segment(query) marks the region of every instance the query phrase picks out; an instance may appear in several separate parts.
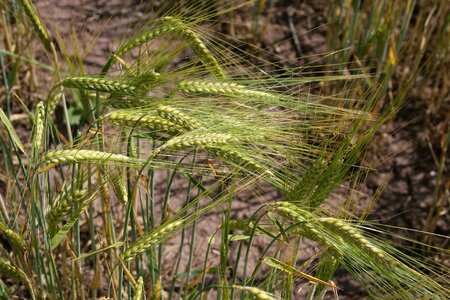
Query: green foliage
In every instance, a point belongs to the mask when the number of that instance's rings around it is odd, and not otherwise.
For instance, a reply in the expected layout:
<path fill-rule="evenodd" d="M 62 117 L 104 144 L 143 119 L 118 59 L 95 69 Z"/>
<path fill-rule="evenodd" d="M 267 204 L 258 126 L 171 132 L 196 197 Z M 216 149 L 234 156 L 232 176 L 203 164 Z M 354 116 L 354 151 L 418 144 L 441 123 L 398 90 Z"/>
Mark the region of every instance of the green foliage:
<path fill-rule="evenodd" d="M 46 29 L 29 1 L 22 1 L 25 13 L 47 51 L 54 56 L 54 86 L 49 88 L 47 102 L 39 102 L 33 115 L 34 127 L 31 145 L 22 146 L 7 115 L 0 109 L 0 116 L 9 138 L 1 136 L 3 166 L 13 184 L 7 190 L 8 208 L 2 208 L 0 229 L 13 248 L 0 250 L 0 268 L 3 282 L 10 279 L 18 281 L 12 289 L 19 292 L 23 284 L 32 298 L 77 299 L 107 296 L 116 299 L 202 299 L 214 291 L 221 299 L 295 299 L 297 282 L 307 280 L 309 299 L 322 299 L 328 290 L 340 293 L 332 279 L 338 267 L 342 266 L 375 298 L 410 299 L 444 299 L 448 292 L 448 268 L 441 269 L 404 254 L 368 233 L 373 227 L 360 220 L 346 220 L 351 214 L 342 209 L 330 208 L 331 196 L 336 187 L 356 179 L 349 174 L 377 129 L 394 114 L 403 100 L 404 92 L 382 109 L 388 79 L 362 76 L 297 77 L 294 70 L 286 70 L 286 78 L 256 71 L 259 63 L 245 62 L 209 28 L 202 27 L 202 23 L 242 5 L 236 1 L 230 6 L 205 8 L 200 0 L 201 12 L 193 6 L 162 8 L 164 15 L 153 19 L 109 56 L 100 74 L 88 74 L 70 67 L 70 61 L 59 60 Z M 332 102 L 325 96 L 307 94 L 308 84 L 320 81 L 329 90 L 373 81 L 352 105 L 341 99 Z M 89 127 L 73 139 L 70 112 L 65 101 L 65 96 L 79 99 Z M 252 219 L 232 219 L 233 204 L 240 197 L 259 198 L 262 194 L 269 197 L 254 210 Z M 51 119 L 55 107 L 62 99 L 67 135 L 64 139 Z M 208 224 L 209 241 L 202 244 L 196 238 L 212 213 L 222 213 L 222 222 Z M 313 242 L 320 251 L 303 265 L 297 263 L 302 254 L 299 247 Z M 253 268 L 248 259 L 256 239 L 265 250 Z M 340 47 L 347 47 L 355 37 L 357 26 L 352 22 Z M 395 26 L 380 33 L 368 32 L 365 40 L 387 35 Z M 218 260 L 211 259 L 215 247 L 220 248 Z M 340 56 L 342 67 L 348 59 L 344 50 Z M 166 257 L 173 252 L 174 244 L 178 242 L 172 261 Z M 181 64 L 170 63 L 174 58 L 181 58 Z M 409 22 L 403 21 L 401 36 Z M 92 282 L 85 277 L 86 272 L 93 275 Z M 108 295 L 99 295 L 101 290 L 108 290 Z M 33 165 L 24 161 L 31 156 Z M 1 295 L 10 294 L 0 287 Z"/>

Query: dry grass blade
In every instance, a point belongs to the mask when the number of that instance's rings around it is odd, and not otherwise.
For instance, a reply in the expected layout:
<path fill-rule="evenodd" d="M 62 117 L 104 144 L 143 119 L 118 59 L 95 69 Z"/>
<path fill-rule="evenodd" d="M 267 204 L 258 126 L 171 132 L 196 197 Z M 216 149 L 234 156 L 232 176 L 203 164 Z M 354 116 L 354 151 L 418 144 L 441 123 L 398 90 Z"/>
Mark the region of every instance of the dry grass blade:
<path fill-rule="evenodd" d="M 17 148 L 18 148 L 23 152 L 21 153 L 25 153 L 25 151 L 24 147 L 22 143 L 17 135 L 16 130 L 15 132 L 14 127 L 8 117 L 4 112 L 2 108 L 0 106 L 0 120 L 6 128 L 11 139 L 13 141 Z"/>

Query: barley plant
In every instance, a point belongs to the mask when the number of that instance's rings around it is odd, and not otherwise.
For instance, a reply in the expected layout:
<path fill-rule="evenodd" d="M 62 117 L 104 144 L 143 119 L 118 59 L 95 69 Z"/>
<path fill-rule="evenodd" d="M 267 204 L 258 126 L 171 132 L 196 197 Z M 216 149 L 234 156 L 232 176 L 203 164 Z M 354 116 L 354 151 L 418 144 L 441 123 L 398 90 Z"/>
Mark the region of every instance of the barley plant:
<path fill-rule="evenodd" d="M 0 222 L 0 298 L 61 299 L 284 299 L 337 299 L 342 289 L 336 282 L 336 273 L 345 270 L 373 299 L 446 299 L 449 294 L 449 269 L 398 249 L 386 238 L 387 229 L 365 219 L 372 205 L 362 206 L 355 198 L 355 189 L 368 171 L 359 165 L 365 148 L 379 127 L 395 115 L 413 81 L 407 79 L 398 95 L 385 102 L 394 57 L 381 63 L 387 70 L 355 74 L 343 72 L 347 50 L 329 55 L 329 71 L 318 75 L 306 72 L 307 68 L 284 68 L 283 74 L 276 73 L 273 63 L 252 56 L 215 31 L 215 25 L 243 7 L 265 6 L 265 1 L 159 1 L 149 5 L 147 22 L 141 26 L 134 25 L 96 73 L 84 72 L 82 55 L 72 58 L 66 49 L 77 46 L 77 40 L 70 41 L 42 19 L 31 0 L 2 0 L 1 5 L 2 28 L 6 28 L 1 46 L 4 91 L 8 94 L 8 109 L 1 111 L 1 161 Z M 33 98 L 36 108 L 25 111 L 32 132 L 26 141 L 11 123 L 11 100 L 19 105 L 27 99 L 12 99 L 15 76 L 20 79 L 21 74 L 10 75 L 22 64 L 30 65 L 51 80 L 43 99 Z M 41 56 L 22 55 L 19 41 L 11 40 L 20 29 Z M 76 100 L 80 104 L 84 122 L 74 125 L 68 105 Z M 430 246 L 428 251 L 448 255 L 448 251 Z M 399 38 L 393 46 L 386 43 L 385 48 L 396 47 L 398 52 L 403 41 Z M 235 205 L 243 201 L 253 204 L 243 209 Z M 3 61 L 15 61 L 15 66 L 6 68 Z M 16 41 L 19 48 L 10 47 Z"/>

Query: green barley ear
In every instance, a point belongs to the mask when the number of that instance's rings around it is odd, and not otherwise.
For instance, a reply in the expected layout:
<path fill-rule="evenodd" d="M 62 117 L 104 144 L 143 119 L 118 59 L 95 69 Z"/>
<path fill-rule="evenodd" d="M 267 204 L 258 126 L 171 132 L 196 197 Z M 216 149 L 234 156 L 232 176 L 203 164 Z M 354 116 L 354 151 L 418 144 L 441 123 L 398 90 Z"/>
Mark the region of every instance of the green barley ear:
<path fill-rule="evenodd" d="M 61 99 L 63 95 L 63 93 L 62 88 L 60 88 L 57 93 L 49 95 L 49 96 L 46 102 L 47 112 L 49 115 L 54 111 L 58 103 Z"/>
<path fill-rule="evenodd" d="M 4 236 L 12 247 L 15 253 L 21 253 L 25 252 L 26 248 L 25 241 L 23 237 L 14 231 L 1 221 L 0 222 L 0 232 L 2 232 Z"/>
<path fill-rule="evenodd" d="M 236 139 L 233 135 L 229 134 L 221 133 L 210 133 L 206 132 L 204 133 L 200 132 L 192 134 L 188 133 L 180 136 L 174 137 L 158 148 L 153 152 L 153 156 L 157 156 L 164 151 L 176 151 L 187 148 L 192 147 L 198 147 L 202 148 L 216 146 L 229 143 L 229 142 L 236 141 Z"/>
<path fill-rule="evenodd" d="M 1 274 L 12 279 L 17 280 L 19 281 L 24 280 L 27 278 L 26 274 L 20 269 L 14 266 L 9 262 L 5 260 L 2 258 L 0 258 L 0 274 Z"/>
<path fill-rule="evenodd" d="M 140 300 L 145 298 L 143 298 L 144 286 L 144 282 L 142 276 L 140 276 L 137 281 L 135 288 L 135 293 L 133 297 L 133 300 Z"/>
<path fill-rule="evenodd" d="M 234 83 L 223 82 L 219 82 L 200 80 L 184 80 L 178 83 L 178 88 L 182 91 L 186 93 L 203 93 L 221 95 L 231 97 L 246 97 L 250 99 L 269 99 L 278 100 L 283 97 L 282 95 L 265 92 L 251 89 L 243 85 L 238 84 Z"/>
<path fill-rule="evenodd" d="M 299 207 L 292 203 L 284 202 L 276 202 L 268 205 L 269 208 L 274 210 L 289 219 L 297 226 L 305 231 L 308 237 L 326 246 L 336 253 L 340 264 L 357 280 L 363 285 L 374 298 L 383 298 L 388 296 L 393 299 L 412 299 L 421 298 L 440 299 L 449 291 L 429 276 L 416 270 L 418 265 L 431 272 L 436 272 L 423 263 L 405 256 L 405 262 L 399 260 L 388 253 L 396 251 L 385 244 L 376 245 L 376 241 L 366 237 L 358 230 L 344 221 L 333 218 L 322 218 L 313 213 Z"/>
<path fill-rule="evenodd" d="M 115 61 L 117 56 L 121 56 L 131 50 L 164 34 L 173 33 L 180 39 L 186 43 L 199 58 L 207 69 L 217 78 L 226 78 L 226 75 L 221 67 L 213 55 L 198 35 L 191 28 L 190 24 L 186 23 L 181 20 L 174 17 L 167 16 L 158 20 L 160 24 L 145 31 L 121 45 L 117 50 L 114 55 L 111 55 L 102 70 L 100 74 L 105 75 Z"/>
<path fill-rule="evenodd" d="M 347 241 L 351 241 L 355 243 L 360 247 L 373 254 L 373 256 L 378 257 L 385 262 L 390 262 L 395 263 L 383 250 L 373 244 L 367 239 L 362 235 L 360 231 L 352 226 L 348 223 L 342 220 L 335 218 L 320 218 L 315 220 L 321 223 L 331 230 L 335 232 L 341 236 Z"/>
<path fill-rule="evenodd" d="M 135 95 L 139 90 L 136 86 L 115 78 L 103 78 L 84 76 L 80 76 L 78 77 L 66 77 L 61 81 L 61 85 L 67 88 L 76 88 L 86 90 L 90 90 L 100 92 L 114 93 L 121 94 Z"/>
<path fill-rule="evenodd" d="M 47 29 L 34 6 L 30 0 L 17 0 L 23 9 L 26 16 L 32 25 L 40 40 L 44 47 L 47 51 L 52 52 L 52 43 Z"/>
<path fill-rule="evenodd" d="M 141 254 L 146 251 L 150 247 L 163 241 L 171 237 L 175 234 L 182 229 L 186 222 L 187 221 L 183 219 L 173 221 L 171 222 L 167 222 L 161 226 L 155 229 L 149 233 L 130 244 L 127 250 L 123 252 L 121 256 L 122 260 L 126 261 L 131 259 L 137 255 Z"/>
<path fill-rule="evenodd" d="M 114 174 L 110 176 L 110 181 L 112 184 L 114 192 L 116 195 L 119 201 L 125 206 L 128 202 L 128 192 L 126 188 L 125 184 L 122 178 L 121 174 Z"/>
<path fill-rule="evenodd" d="M 177 134 L 183 132 L 183 128 L 177 124 L 171 121 L 161 117 L 153 115 L 143 112 L 132 112 L 124 110 L 124 111 L 119 110 L 109 113 L 104 117 L 112 123 L 120 126 L 124 126 L 132 128 L 136 128 L 154 130 L 163 131 L 168 133 Z"/>
<path fill-rule="evenodd" d="M 173 30 L 176 35 L 187 43 L 193 51 L 193 52 L 197 54 L 205 66 L 215 77 L 223 79 L 227 77 L 219 64 L 215 58 L 197 34 L 190 28 L 188 24 L 178 19 L 173 17 L 168 16 L 161 19 L 162 23 L 173 27 Z"/>
<path fill-rule="evenodd" d="M 116 57 L 120 57 L 133 49 L 138 47 L 150 41 L 159 37 L 160 36 L 173 30 L 173 27 L 163 24 L 156 27 L 153 27 L 144 31 L 131 39 L 122 44 L 116 51 L 113 55 L 110 56 L 108 60 L 105 64 L 101 71 L 101 75 L 106 75 L 106 74 L 116 60 Z"/>
<path fill-rule="evenodd" d="M 202 124 L 198 121 L 177 109 L 169 106 L 163 105 L 161 105 L 157 107 L 157 112 L 161 117 L 178 125 L 186 129 L 191 131 L 192 130 L 198 129 L 202 127 Z"/>
<path fill-rule="evenodd" d="M 236 285 L 232 285 L 231 287 L 239 290 L 247 292 L 248 294 L 252 296 L 253 299 L 258 300 L 276 300 L 275 296 L 274 295 L 256 287 L 242 286 Z"/>
<path fill-rule="evenodd" d="M 77 190 L 71 193 L 60 202 L 60 205 L 57 203 L 49 214 L 50 218 L 49 219 L 53 227 L 49 227 L 49 236 L 51 240 L 50 245 L 51 249 L 55 249 L 67 235 L 71 229 L 80 217 L 81 215 L 96 198 L 99 188 L 94 188 L 89 191 L 83 190 Z M 62 226 L 58 228 L 57 223 L 64 221 Z"/>
<path fill-rule="evenodd" d="M 4 276 L 18 282 L 24 283 L 29 290 L 32 299 L 36 299 L 34 291 L 29 278 L 23 270 L 17 267 L 12 265 L 9 261 L 7 261 L 0 257 L 0 275 Z"/>
<path fill-rule="evenodd" d="M 44 137 L 44 133 L 45 127 L 44 129 L 45 117 L 45 105 L 43 101 L 40 101 L 36 106 L 36 108 L 33 132 L 32 140 L 32 144 L 33 150 L 35 157 L 37 157 L 39 150 L 41 146 L 43 135 Z"/>
<path fill-rule="evenodd" d="M 91 150 L 57 150 L 55 151 L 47 152 L 42 161 L 47 164 L 56 164 L 78 162 L 89 162 L 99 164 L 108 164 L 123 165 L 125 164 L 138 165 L 142 163 L 142 161 L 120 154 L 117 154 L 99 151 Z"/>
<path fill-rule="evenodd" d="M 55 230 L 54 229 L 72 210 L 76 206 L 82 203 L 88 194 L 88 190 L 77 190 L 73 191 L 70 191 L 61 195 L 60 197 L 55 200 L 46 216 L 46 221 L 51 232 Z"/>

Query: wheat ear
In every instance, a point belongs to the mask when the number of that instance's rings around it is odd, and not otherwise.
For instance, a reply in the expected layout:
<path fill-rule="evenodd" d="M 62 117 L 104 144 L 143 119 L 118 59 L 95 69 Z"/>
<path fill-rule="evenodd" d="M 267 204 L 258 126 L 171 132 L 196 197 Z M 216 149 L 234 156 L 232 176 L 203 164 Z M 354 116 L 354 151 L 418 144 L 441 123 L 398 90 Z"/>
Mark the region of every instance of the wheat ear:
<path fill-rule="evenodd" d="M 173 27 L 173 31 L 178 37 L 186 42 L 191 48 L 200 58 L 207 69 L 217 77 L 220 78 L 226 78 L 225 74 L 215 58 L 197 34 L 193 30 L 189 28 L 189 25 L 180 20 L 173 17 L 168 16 L 161 19 L 162 24 L 166 24 Z"/>
<path fill-rule="evenodd" d="M 25 241 L 22 236 L 17 233 L 11 229 L 4 223 L 0 220 L 0 232 L 2 232 L 4 236 L 8 241 L 14 250 L 18 252 L 18 253 L 22 253 L 26 250 Z"/>
<path fill-rule="evenodd" d="M 173 30 L 173 26 L 164 25 L 164 24 L 152 29 L 144 31 L 143 32 L 122 44 L 115 52 L 114 54 L 110 56 L 108 60 L 105 64 L 101 71 L 101 75 L 105 75 L 116 60 L 116 57 L 119 57 L 133 49 L 154 39 L 164 34 Z"/>
<path fill-rule="evenodd" d="M 251 169 L 260 172 L 264 172 L 269 170 L 250 157 L 233 150 L 229 149 L 225 149 L 212 147 L 207 147 L 207 151 L 213 155 L 220 158 L 225 162 L 237 164 L 237 165 L 250 168 Z"/>
<path fill-rule="evenodd" d="M 272 99 L 279 100 L 281 96 L 276 94 L 250 89 L 246 86 L 233 83 L 219 82 L 215 82 L 200 80 L 184 80 L 180 82 L 179 81 L 178 86 L 181 91 L 188 93 L 202 93 L 215 94 L 227 96 L 232 97 L 244 97 L 258 99 Z"/>
<path fill-rule="evenodd" d="M 122 253 L 121 258 L 125 261 L 129 260 L 138 255 L 144 252 L 153 245 L 157 244 L 169 238 L 178 232 L 182 228 L 186 221 L 182 219 L 170 223 L 166 225 L 162 225 L 151 232 L 132 243 L 126 251 Z"/>
<path fill-rule="evenodd" d="M 333 245 L 329 240 L 325 238 L 323 233 L 322 233 L 315 227 L 311 223 L 311 216 L 305 212 L 299 209 L 296 205 L 289 202 L 283 201 L 279 201 L 268 204 L 269 209 L 273 210 L 295 223 L 299 226 L 304 230 L 303 234 L 307 237 L 335 250 L 340 254 L 340 250 Z"/>
<path fill-rule="evenodd" d="M 50 114 L 54 111 L 58 103 L 61 99 L 63 95 L 63 92 L 61 87 L 59 87 L 59 92 L 58 92 L 52 96 L 49 97 L 46 103 L 47 109 L 47 113 Z"/>
<path fill-rule="evenodd" d="M 28 279 L 25 273 L 20 269 L 14 266 L 9 262 L 0 257 L 0 274 L 19 281 L 27 281 Z"/>
<path fill-rule="evenodd" d="M 117 174 L 110 177 L 113 187 L 113 189 L 119 201 L 125 206 L 128 202 L 128 193 L 124 182 L 121 175 Z"/>
<path fill-rule="evenodd" d="M 43 160 L 46 163 L 51 163 L 58 164 L 62 163 L 79 162 L 83 162 L 106 163 L 110 162 L 119 163 L 130 163 L 132 164 L 138 162 L 134 159 L 124 155 L 104 152 L 92 150 L 55 150 L 47 153 Z"/>
<path fill-rule="evenodd" d="M 143 295 L 144 283 L 142 276 L 140 276 L 137 281 L 135 288 L 135 293 L 132 299 L 135 300 L 139 300 L 143 299 Z"/>
<path fill-rule="evenodd" d="M 113 93 L 128 94 L 134 95 L 138 90 L 136 86 L 132 85 L 116 79 L 108 78 L 101 78 L 95 77 L 82 76 L 78 77 L 67 77 L 62 80 L 61 83 L 64 87 L 69 88 L 75 88 L 87 90 L 91 90 L 101 92 Z"/>
<path fill-rule="evenodd" d="M 129 127 L 156 130 L 160 130 L 171 133 L 179 133 L 183 131 L 182 127 L 170 121 L 165 119 L 158 116 L 154 116 L 141 113 L 137 114 L 132 114 L 128 112 L 124 111 L 114 111 L 105 116 L 109 121 L 115 124 Z"/>
<path fill-rule="evenodd" d="M 194 130 L 202 127 L 202 124 L 193 118 L 189 116 L 175 108 L 169 106 L 161 105 L 157 107 L 157 112 L 161 117 L 178 125 L 188 130 Z"/>
<path fill-rule="evenodd" d="M 153 156 L 157 156 L 163 151 L 176 151 L 185 148 L 194 147 L 192 146 L 203 148 L 210 146 L 215 146 L 227 143 L 238 140 L 230 134 L 216 133 L 196 133 L 194 134 L 190 134 L 174 137 L 158 148 L 153 152 Z"/>
<path fill-rule="evenodd" d="M 389 256 L 382 250 L 378 247 L 374 245 L 361 234 L 361 232 L 346 222 L 339 219 L 333 218 L 320 218 L 316 220 L 323 224 L 328 228 L 342 236 L 343 235 L 348 237 L 362 247 L 368 251 L 384 261 L 388 260 L 389 261 L 393 262 Z"/>
<path fill-rule="evenodd" d="M 52 51 L 52 43 L 46 27 L 39 16 L 37 11 L 31 1 L 27 0 L 18 0 L 24 11 L 26 15 L 33 27 L 45 49 L 50 52 Z"/>
<path fill-rule="evenodd" d="M 71 212 L 76 205 L 81 203 L 88 193 L 87 190 L 76 190 L 69 194 L 70 195 L 65 194 L 59 198 L 55 200 L 49 212 L 47 213 L 46 218 L 49 228 L 52 228 L 58 224 L 64 219 L 67 214 Z"/>
<path fill-rule="evenodd" d="M 276 298 L 271 294 L 265 291 L 255 287 L 243 286 L 236 285 L 232 285 L 233 288 L 244 291 L 248 293 L 258 300 L 276 300 Z"/>
<path fill-rule="evenodd" d="M 120 56 L 139 46 L 152 40 L 160 36 L 173 30 L 175 28 L 169 24 L 163 24 L 155 28 L 150 28 L 152 29 L 145 31 L 131 39 L 122 44 L 115 52 L 115 56 Z"/>
<path fill-rule="evenodd" d="M 39 151 L 40 146 L 42 142 L 42 140 L 44 133 L 45 110 L 45 105 L 43 101 L 41 101 L 36 105 L 35 120 L 34 129 L 33 133 L 32 142 L 32 146 L 34 150 Z"/>

